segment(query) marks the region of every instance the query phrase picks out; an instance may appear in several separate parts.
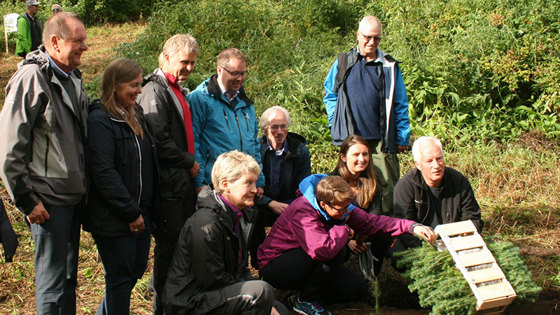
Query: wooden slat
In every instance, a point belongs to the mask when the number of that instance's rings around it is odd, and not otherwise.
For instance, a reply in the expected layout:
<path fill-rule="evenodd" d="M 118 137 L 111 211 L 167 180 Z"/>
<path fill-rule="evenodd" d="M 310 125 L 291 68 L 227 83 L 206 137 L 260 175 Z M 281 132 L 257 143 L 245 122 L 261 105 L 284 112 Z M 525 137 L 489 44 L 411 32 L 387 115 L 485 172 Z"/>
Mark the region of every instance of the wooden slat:
<path fill-rule="evenodd" d="M 468 272 L 468 276 L 469 276 L 473 283 L 477 284 L 495 280 L 504 279 L 505 277 L 501 269 L 496 265 L 493 266 L 493 267 L 485 269 L 472 271 Z"/>
<path fill-rule="evenodd" d="M 469 220 L 467 221 L 463 221 L 459 222 L 440 225 L 436 228 L 441 230 L 440 234 L 444 234 L 450 237 L 463 234 L 468 233 L 472 234 L 477 232 L 476 228 L 473 223 Z"/>
<path fill-rule="evenodd" d="M 491 285 L 483 286 L 476 288 L 478 294 L 474 294 L 481 300 L 485 301 L 493 299 L 503 298 L 507 298 L 509 296 L 515 295 L 515 292 L 513 291 L 509 282 L 503 282 L 501 283 L 493 284 Z"/>
<path fill-rule="evenodd" d="M 497 308 L 503 306 L 504 308 L 508 305 L 512 303 L 516 296 L 509 296 L 507 297 L 503 297 L 495 299 L 486 300 L 481 303 L 477 308 L 477 310 L 485 310 L 493 308 Z M 486 314 L 503 314 L 503 310 L 501 311 L 497 310 L 499 311 L 488 313 L 483 313 Z"/>
<path fill-rule="evenodd" d="M 459 237 L 453 238 L 449 240 L 449 245 L 448 250 L 453 250 L 458 251 L 468 249 L 485 246 L 485 242 L 479 234 L 473 234 L 475 235 L 471 235 L 463 237 Z"/>
<path fill-rule="evenodd" d="M 473 253 L 459 255 L 459 263 L 464 267 L 468 267 L 495 262 L 495 260 L 493 256 L 488 250 L 484 250 L 484 251 Z"/>

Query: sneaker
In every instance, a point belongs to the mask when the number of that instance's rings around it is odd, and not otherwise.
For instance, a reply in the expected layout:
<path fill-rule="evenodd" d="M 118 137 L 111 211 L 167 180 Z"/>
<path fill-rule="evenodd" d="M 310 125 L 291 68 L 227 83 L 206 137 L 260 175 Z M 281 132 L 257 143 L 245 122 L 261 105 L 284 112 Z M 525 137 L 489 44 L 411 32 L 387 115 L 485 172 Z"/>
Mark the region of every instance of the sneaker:
<path fill-rule="evenodd" d="M 293 300 L 293 309 L 296 313 L 306 315 L 331 315 L 331 313 L 323 308 L 323 307 L 316 302 L 302 301 L 300 301 L 299 297 L 295 297 Z"/>

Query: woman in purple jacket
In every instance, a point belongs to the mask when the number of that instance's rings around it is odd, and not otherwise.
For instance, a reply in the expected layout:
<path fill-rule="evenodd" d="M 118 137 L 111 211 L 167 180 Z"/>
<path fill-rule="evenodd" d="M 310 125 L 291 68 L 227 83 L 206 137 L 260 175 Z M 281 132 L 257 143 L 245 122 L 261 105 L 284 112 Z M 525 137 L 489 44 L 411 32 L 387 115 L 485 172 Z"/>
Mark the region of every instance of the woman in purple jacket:
<path fill-rule="evenodd" d="M 322 174 L 314 174 L 300 182 L 299 189 L 302 195 L 292 202 L 278 219 L 258 251 L 260 274 L 263 279 L 278 289 L 298 290 L 299 294 L 294 301 L 294 310 L 301 314 L 331 314 L 320 306 L 318 301 L 345 302 L 362 298 L 367 292 L 366 282 L 358 275 L 343 266 L 347 256 L 346 245 L 351 235 L 351 229 L 357 233 L 366 235 L 385 234 L 395 236 L 407 233 L 413 233 L 430 242 L 435 239 L 435 235 L 430 228 L 409 220 L 399 219 L 367 213 L 363 210 L 352 205 L 355 195 L 348 183 L 339 176 L 329 176 Z"/>

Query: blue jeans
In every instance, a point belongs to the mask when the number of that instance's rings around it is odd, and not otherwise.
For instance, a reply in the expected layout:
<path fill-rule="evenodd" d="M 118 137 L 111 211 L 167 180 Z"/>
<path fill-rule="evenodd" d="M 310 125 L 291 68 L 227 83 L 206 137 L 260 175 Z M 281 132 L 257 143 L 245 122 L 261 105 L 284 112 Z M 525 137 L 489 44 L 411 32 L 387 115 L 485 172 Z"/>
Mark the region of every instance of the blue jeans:
<path fill-rule="evenodd" d="M 76 299 L 77 271 L 79 246 L 81 215 L 84 206 L 81 204 L 65 207 L 45 206 L 51 218 L 42 224 L 31 224 L 31 230 L 35 246 L 36 306 L 38 314 L 76 314 Z"/>
<path fill-rule="evenodd" d="M 105 296 L 97 311 L 97 315 L 125 314 L 129 314 L 130 306 L 130 294 L 138 279 L 140 279 L 146 269 L 149 253 L 151 236 L 148 227 L 150 222 L 145 222 L 147 228 L 140 234 L 114 237 L 92 234 L 98 249 L 105 271 Z"/>

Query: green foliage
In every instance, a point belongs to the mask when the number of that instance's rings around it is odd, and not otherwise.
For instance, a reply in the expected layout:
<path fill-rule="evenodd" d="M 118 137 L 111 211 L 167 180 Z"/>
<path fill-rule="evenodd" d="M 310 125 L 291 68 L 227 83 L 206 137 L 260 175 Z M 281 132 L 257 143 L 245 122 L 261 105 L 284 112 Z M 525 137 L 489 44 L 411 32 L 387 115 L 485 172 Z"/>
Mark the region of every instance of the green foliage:
<path fill-rule="evenodd" d="M 513 303 L 516 304 L 531 304 L 535 302 L 539 295 L 542 289 L 531 280 L 531 275 L 527 267 L 519 255 L 519 248 L 514 245 L 513 243 L 487 237 L 485 239 L 488 248 L 493 254 L 498 264 L 513 287 L 515 289 L 517 296 Z"/>
<path fill-rule="evenodd" d="M 427 0 L 420 3 L 413 1 L 387 1 L 368 5 L 366 11 L 379 15 L 384 24 L 385 39 L 382 45 L 396 57 L 404 61 L 402 65 L 405 83 L 410 97 L 413 134 L 420 135 L 433 134 L 446 139 L 456 139 L 457 146 L 470 142 L 484 142 L 490 140 L 505 141 L 515 139 L 522 133 L 528 131 L 538 131 L 556 139 L 560 135 L 558 87 L 559 61 L 558 47 L 560 19 L 556 13 L 560 8 L 560 1 L 497 1 L 467 0 L 445 1 Z"/>
<path fill-rule="evenodd" d="M 162 1 L 140 0 L 50 0 L 46 1 L 41 1 L 41 10 L 47 13 L 50 18 L 50 6 L 55 3 L 59 3 L 63 8 L 64 11 L 70 11 L 75 13 L 88 25 L 100 23 L 119 23 L 129 21 L 136 21 L 143 17 L 147 17 L 151 14 L 152 10 L 155 5 L 161 5 Z"/>
<path fill-rule="evenodd" d="M 430 134 L 448 140 L 452 149 L 468 143 L 484 143 L 491 140 L 509 141 L 528 131 L 536 131 L 552 138 L 560 138 L 560 124 L 558 120 L 560 60 L 558 49 L 560 22 L 560 2 L 503 0 L 491 2 L 479 0 L 436 1 L 391 0 L 374 3 L 362 0 L 297 1 L 293 0 L 231 0 L 203 0 L 199 1 L 168 1 L 165 6 L 157 6 L 146 32 L 135 43 L 122 46 L 120 50 L 123 54 L 140 62 L 146 71 L 152 71 L 157 65 L 157 57 L 165 40 L 173 34 L 188 32 L 197 37 L 202 49 L 196 69 L 186 84 L 191 90 L 215 71 L 215 56 L 223 49 L 234 46 L 244 51 L 250 59 L 249 64 L 250 75 L 245 85 L 249 96 L 254 99 L 258 113 L 273 105 L 284 105 L 294 116 L 293 131 L 300 132 L 313 144 L 331 142 L 322 102 L 324 79 L 337 53 L 354 47 L 357 24 L 364 13 L 378 15 L 384 24 L 384 37 L 381 48 L 400 60 L 410 100 L 410 113 L 413 137 Z M 320 157 L 318 169 L 329 168 Z"/>
<path fill-rule="evenodd" d="M 421 307 L 432 307 L 432 314 L 473 314 L 476 308 L 476 299 L 467 282 L 460 271 L 456 268 L 452 257 L 448 251 L 440 252 L 433 246 L 425 242 L 422 247 L 409 249 L 396 255 L 400 257 L 398 263 L 399 267 L 406 267 L 405 277 L 411 280 L 409 288 L 412 292 L 418 292 Z M 519 254 L 519 248 L 515 247 L 513 243 L 485 237 L 485 241 L 489 249 L 493 254 L 498 264 L 515 290 L 517 297 L 513 304 L 531 304 L 535 302 L 542 289 L 532 281 L 531 275 Z"/>

